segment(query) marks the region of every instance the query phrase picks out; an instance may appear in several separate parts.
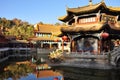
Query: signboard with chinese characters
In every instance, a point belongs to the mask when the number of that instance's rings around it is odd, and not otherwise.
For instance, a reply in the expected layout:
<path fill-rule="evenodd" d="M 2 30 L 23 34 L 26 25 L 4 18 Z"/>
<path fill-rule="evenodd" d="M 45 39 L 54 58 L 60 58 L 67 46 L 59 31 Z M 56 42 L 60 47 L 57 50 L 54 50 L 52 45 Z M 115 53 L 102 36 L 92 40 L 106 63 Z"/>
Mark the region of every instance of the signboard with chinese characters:
<path fill-rule="evenodd" d="M 117 16 L 108 15 L 104 14 L 102 14 L 101 20 L 102 22 L 106 22 L 110 21 L 112 23 L 116 23 L 117 19 Z"/>

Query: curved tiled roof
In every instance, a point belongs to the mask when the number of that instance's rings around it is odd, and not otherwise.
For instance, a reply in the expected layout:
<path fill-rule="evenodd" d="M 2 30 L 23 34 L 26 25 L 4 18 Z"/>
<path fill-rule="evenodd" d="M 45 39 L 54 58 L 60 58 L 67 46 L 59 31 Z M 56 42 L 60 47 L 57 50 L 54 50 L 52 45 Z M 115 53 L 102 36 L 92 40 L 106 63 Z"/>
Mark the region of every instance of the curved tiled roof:
<path fill-rule="evenodd" d="M 106 5 L 103 1 L 97 4 L 94 4 L 81 7 L 73 8 L 67 8 L 66 12 L 67 10 L 67 15 L 57 18 L 62 21 L 66 21 L 64 20 L 70 16 L 69 13 L 78 14 L 79 13 L 83 14 L 81 13 L 85 13 L 89 12 L 94 11 L 101 6 L 102 6 L 107 10 L 114 12 L 120 12 L 120 7 L 116 7 L 106 6 Z"/>
<path fill-rule="evenodd" d="M 60 35 L 61 33 L 60 28 L 65 26 L 59 26 L 51 25 L 43 24 L 45 25 L 37 24 L 35 27 L 35 32 L 44 33 L 52 33 L 50 34 L 57 36 L 55 35 Z"/>
<path fill-rule="evenodd" d="M 120 13 L 120 7 L 113 7 L 109 6 L 108 9 L 112 11 L 119 11 Z"/>
<path fill-rule="evenodd" d="M 86 24 L 82 25 L 77 25 L 73 27 L 68 27 L 70 26 L 66 27 L 62 27 L 61 30 L 62 32 L 66 32 L 70 33 L 75 32 L 75 33 L 80 32 L 85 32 L 89 31 L 87 32 L 91 31 L 95 32 L 93 31 L 98 31 L 102 29 L 104 26 L 104 24 L 102 23 L 93 23 L 95 24 L 91 24 L 87 25 L 89 24 L 84 25 Z M 111 29 L 116 30 L 120 30 L 120 23 L 113 24 L 109 22 L 107 23 Z M 83 26 L 84 26 L 84 27 L 83 28 Z"/>
<path fill-rule="evenodd" d="M 65 15 L 60 17 L 59 16 L 58 20 L 62 20 L 61 21 L 67 18 L 69 16 Z"/>
<path fill-rule="evenodd" d="M 94 10 L 100 6 L 101 6 L 101 5 L 106 7 L 107 6 L 103 3 L 99 3 L 94 5 L 89 5 L 81 7 L 75 8 L 69 8 L 68 7 L 67 12 L 78 13 L 86 12 Z"/>
<path fill-rule="evenodd" d="M 61 30 L 63 32 L 75 32 L 76 33 L 82 31 L 97 31 L 101 29 L 102 28 L 102 24 L 100 23 L 96 23 L 94 24 L 89 24 L 91 25 L 85 24 L 87 25 L 83 24 L 85 25 L 77 25 L 74 27 L 68 27 L 70 26 L 66 27 L 62 27 Z M 83 26 L 84 26 L 84 27 L 83 28 Z"/>
<path fill-rule="evenodd" d="M 112 29 L 116 30 L 120 30 L 120 23 L 117 22 L 116 24 L 111 24 L 113 23 L 108 22 L 108 24 Z"/>

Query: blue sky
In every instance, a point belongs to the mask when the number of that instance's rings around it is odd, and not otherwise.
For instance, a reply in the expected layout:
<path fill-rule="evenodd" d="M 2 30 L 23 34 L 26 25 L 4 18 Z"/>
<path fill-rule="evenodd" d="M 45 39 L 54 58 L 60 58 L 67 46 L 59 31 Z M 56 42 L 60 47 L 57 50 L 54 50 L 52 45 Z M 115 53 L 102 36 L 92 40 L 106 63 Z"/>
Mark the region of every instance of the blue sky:
<path fill-rule="evenodd" d="M 88 5 L 89 0 L 0 0 L 0 17 L 4 17 L 11 20 L 12 19 L 16 18 L 20 19 L 24 21 L 26 21 L 32 24 L 37 24 L 35 23 L 41 22 L 51 24 L 55 24 L 57 22 L 61 22 L 58 19 L 58 17 L 62 16 L 66 14 L 66 7 L 70 7 L 70 8 L 82 6 Z M 120 0 L 104 0 L 106 4 L 106 5 L 111 6 L 120 6 Z M 98 3 L 102 0 L 92 0 L 93 2 L 93 4 Z"/>

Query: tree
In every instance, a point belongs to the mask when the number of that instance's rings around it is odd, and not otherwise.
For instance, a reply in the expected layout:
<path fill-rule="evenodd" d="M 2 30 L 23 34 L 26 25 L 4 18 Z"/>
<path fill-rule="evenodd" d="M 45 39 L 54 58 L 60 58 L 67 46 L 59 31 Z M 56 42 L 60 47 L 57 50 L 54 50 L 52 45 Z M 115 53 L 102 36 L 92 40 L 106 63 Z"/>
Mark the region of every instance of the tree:
<path fill-rule="evenodd" d="M 15 36 L 20 39 L 27 39 L 32 36 L 34 35 L 33 25 L 28 23 L 28 22 L 23 21 L 25 22 L 22 21 L 22 20 L 15 18 L 12 20 L 8 20 L 5 18 L 0 18 L 0 29 L 1 29 L 3 34 L 7 36 L 11 35 L 14 36 Z"/>
<path fill-rule="evenodd" d="M 43 25 L 44 23 L 40 21 L 41 22 L 37 23 Z"/>
<path fill-rule="evenodd" d="M 12 20 L 15 25 L 18 26 L 21 24 L 21 20 L 16 18 L 15 18 Z"/>
<path fill-rule="evenodd" d="M 61 24 L 57 22 L 57 23 L 54 24 L 57 26 L 61 25 Z"/>

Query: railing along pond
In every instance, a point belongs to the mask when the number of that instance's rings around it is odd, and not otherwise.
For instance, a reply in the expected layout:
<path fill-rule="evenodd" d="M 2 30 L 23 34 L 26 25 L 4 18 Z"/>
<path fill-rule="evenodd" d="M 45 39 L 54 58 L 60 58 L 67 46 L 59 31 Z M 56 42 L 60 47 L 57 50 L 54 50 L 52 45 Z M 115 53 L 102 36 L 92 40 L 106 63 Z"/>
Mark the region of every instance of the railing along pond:
<path fill-rule="evenodd" d="M 100 60 L 104 60 L 104 62 L 108 62 L 110 64 L 115 66 L 119 65 L 120 67 L 120 46 L 115 48 L 111 51 L 107 52 L 103 52 L 99 54 L 94 54 L 90 52 L 72 52 L 64 53 L 63 55 L 67 60 L 71 60 L 69 59 L 74 60 L 74 59 L 81 60 L 88 60 L 95 61 Z"/>
<path fill-rule="evenodd" d="M 78 59 L 91 59 L 92 60 L 96 59 L 100 59 L 103 60 L 101 59 L 106 60 L 108 59 L 108 55 L 104 53 L 100 54 L 94 54 L 90 52 L 81 52 L 83 53 L 75 52 L 68 52 L 70 53 L 65 53 L 63 54 L 65 58 Z"/>

